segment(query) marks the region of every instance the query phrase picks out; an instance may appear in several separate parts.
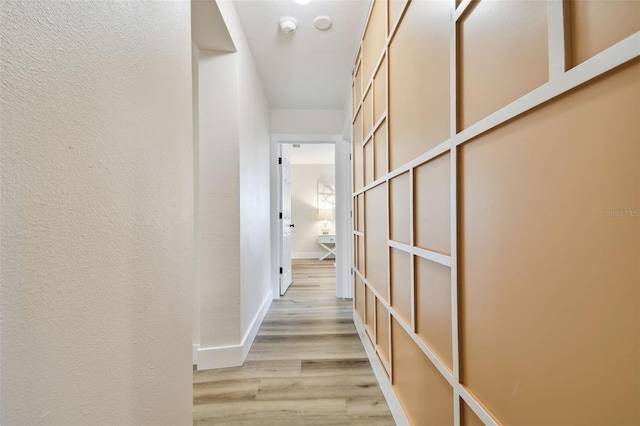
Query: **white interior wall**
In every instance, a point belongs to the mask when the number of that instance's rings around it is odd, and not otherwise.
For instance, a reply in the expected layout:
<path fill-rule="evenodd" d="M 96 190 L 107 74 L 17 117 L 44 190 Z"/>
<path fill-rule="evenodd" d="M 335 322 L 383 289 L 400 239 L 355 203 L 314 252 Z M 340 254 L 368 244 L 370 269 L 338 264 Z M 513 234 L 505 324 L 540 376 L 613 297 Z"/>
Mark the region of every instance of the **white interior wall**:
<path fill-rule="evenodd" d="M 304 109 L 271 109 L 270 113 L 271 131 L 274 134 L 342 134 L 344 127 L 344 114 L 342 110 Z"/>
<path fill-rule="evenodd" d="M 352 224 L 352 213 L 351 154 L 351 145 L 350 138 L 336 141 L 335 148 L 336 182 L 336 243 L 338 255 L 336 261 L 336 278 L 337 282 L 336 291 L 336 297 L 353 299 L 352 266 L 352 247 L 353 243 Z"/>
<path fill-rule="evenodd" d="M 196 44 L 192 40 L 192 103 L 193 135 L 193 163 L 194 185 L 194 219 L 193 232 L 194 244 L 193 281 L 193 350 L 192 357 L 194 366 L 197 362 L 197 350 L 200 346 L 200 299 L 199 250 L 199 200 L 200 196 L 199 179 L 199 113 L 199 62 L 200 52 Z"/>
<path fill-rule="evenodd" d="M 200 349 L 198 353 L 198 367 L 206 367 L 216 348 L 240 344 L 240 214 L 238 99 L 237 95 L 238 87 L 237 58 L 235 54 L 200 50 L 199 85 L 200 94 L 199 98 L 200 124 L 199 140 L 198 219 L 198 242 L 200 290 Z"/>
<path fill-rule="evenodd" d="M 0 5 L 2 141 L 1 284 L 1 423 L 11 425 L 62 424 L 102 425 L 107 424 L 192 424 L 191 326 L 193 241 L 192 236 L 193 196 L 190 11 L 188 2 L 142 2 L 135 7 L 119 2 L 4 1 Z"/>
<path fill-rule="evenodd" d="M 335 182 L 335 168 L 333 164 L 291 164 L 291 201 L 292 221 L 295 225 L 292 231 L 292 258 L 318 258 L 326 253 L 318 243 L 318 234 L 322 234 L 323 220 L 318 218 L 317 199 L 317 184 L 319 180 Z M 328 221 L 330 233 L 335 233 L 335 220 L 332 216 Z"/>
<path fill-rule="evenodd" d="M 272 298 L 270 281 L 271 277 L 270 256 L 271 252 L 270 227 L 272 212 L 270 197 L 270 166 L 269 162 L 270 142 L 270 119 L 268 101 L 237 15 L 230 1 L 220 7 L 238 51 L 239 67 L 241 85 L 239 86 L 240 154 L 241 272 L 241 331 L 244 341 L 244 356 L 257 332 L 264 316 L 269 308 Z"/>
<path fill-rule="evenodd" d="M 196 362 L 199 370 L 242 365 L 271 301 L 271 270 L 270 225 L 271 215 L 269 150 L 269 110 L 264 92 L 232 2 L 219 1 L 211 4 L 215 7 L 236 49 L 235 53 L 200 51 L 200 148 L 198 161 L 200 165 L 200 205 L 198 221 L 201 243 L 198 261 L 200 272 L 200 346 L 197 351 Z"/>

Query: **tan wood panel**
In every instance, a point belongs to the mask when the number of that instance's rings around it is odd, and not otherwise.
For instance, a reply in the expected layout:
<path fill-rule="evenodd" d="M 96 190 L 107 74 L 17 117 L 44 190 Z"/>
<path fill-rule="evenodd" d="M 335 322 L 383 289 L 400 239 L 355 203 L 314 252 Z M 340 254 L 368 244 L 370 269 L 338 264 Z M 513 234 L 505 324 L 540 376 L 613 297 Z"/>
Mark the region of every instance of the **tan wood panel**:
<path fill-rule="evenodd" d="M 355 231 L 360 231 L 359 226 L 359 214 L 360 216 L 358 201 L 358 196 L 354 196 L 352 200 L 352 205 L 353 223 L 352 223 L 354 232 Z M 354 245 L 355 248 L 358 245 Z"/>
<path fill-rule="evenodd" d="M 449 87 L 450 75 L 449 1 L 412 1 L 389 48 L 389 123 L 390 169 L 392 170 L 409 161 L 450 137 L 450 91 Z"/>
<path fill-rule="evenodd" d="M 376 310 L 377 342 L 380 358 L 381 356 L 388 365 L 390 360 L 389 354 L 390 348 L 389 312 L 380 301 L 377 301 L 376 307 L 377 311 Z"/>
<path fill-rule="evenodd" d="M 369 140 L 369 142 L 365 145 L 364 150 L 364 184 L 365 186 L 373 182 L 374 167 L 373 164 L 373 150 L 374 152 L 373 144 L 373 140 Z"/>
<path fill-rule="evenodd" d="M 359 66 L 356 72 L 354 82 L 354 90 L 353 109 L 354 114 L 359 104 L 362 99 L 362 66 Z"/>
<path fill-rule="evenodd" d="M 411 278 L 411 259 L 412 255 L 403 251 L 391 248 L 390 250 L 391 278 L 391 305 L 394 309 L 403 319 L 407 325 L 411 326 L 411 312 L 412 300 L 411 289 L 413 285 Z"/>
<path fill-rule="evenodd" d="M 421 339 L 427 343 L 450 370 L 452 370 L 452 353 L 451 272 L 450 268 L 422 258 L 416 257 L 415 263 L 416 299 L 416 332 Z"/>
<path fill-rule="evenodd" d="M 388 12 L 389 30 L 391 30 L 400 17 L 402 11 L 408 0 L 389 0 L 388 5 Z"/>
<path fill-rule="evenodd" d="M 386 15 L 386 0 L 374 0 L 373 7 L 365 31 L 362 44 L 363 60 L 363 71 L 364 85 L 366 86 L 373 75 L 375 67 L 382 53 L 386 39 L 386 31 L 385 27 Z"/>
<path fill-rule="evenodd" d="M 577 65 L 599 53 L 607 48 L 640 30 L 640 1 L 614 0 L 587 1 L 583 0 L 570 0 L 565 3 L 569 11 L 570 20 L 571 60 L 573 66 Z"/>
<path fill-rule="evenodd" d="M 387 127 L 385 119 L 375 132 L 374 137 L 374 151 L 375 155 L 374 162 L 374 178 L 378 179 L 384 176 L 387 172 Z"/>
<path fill-rule="evenodd" d="M 394 318 L 392 318 L 392 355 L 393 387 L 400 401 L 409 420 L 412 425 L 453 425 L 453 394 L 452 389 L 446 380 L 438 371 L 419 348 L 406 333 Z"/>
<path fill-rule="evenodd" d="M 465 400 L 460 400 L 461 413 L 460 411 L 461 416 L 460 420 L 461 426 L 484 426 L 484 423 L 482 421 L 464 401 Z"/>
<path fill-rule="evenodd" d="M 547 2 L 531 0 L 521 1 L 483 1 L 475 3 L 473 10 L 458 24 L 459 32 L 459 84 L 458 91 L 460 102 L 458 106 L 459 122 L 459 130 L 464 129 L 548 81 L 547 14 Z"/>
<path fill-rule="evenodd" d="M 640 207 L 640 101 L 640 60 L 614 71 L 461 147 L 460 263 L 461 363 L 464 384 L 505 424 L 531 425 L 636 424 L 640 421 L 638 405 L 640 398 L 640 302 L 638 296 L 640 289 L 640 219 L 634 214 Z"/>
<path fill-rule="evenodd" d="M 450 254 L 451 248 L 450 186 L 450 154 L 447 153 L 417 167 L 414 173 L 414 222 L 415 244 L 420 247 L 445 254 Z"/>
<path fill-rule="evenodd" d="M 359 219 L 358 218 L 359 213 L 358 210 L 358 200 L 356 195 L 352 199 L 352 207 L 353 223 L 352 223 L 354 232 L 355 231 L 359 231 L 358 226 Z M 354 247 L 356 247 L 355 244 Z"/>
<path fill-rule="evenodd" d="M 358 240 L 359 236 L 354 234 L 353 239 L 353 248 L 354 246 L 353 255 L 353 265 L 356 270 L 361 270 L 359 269 L 358 248 Z"/>
<path fill-rule="evenodd" d="M 388 301 L 388 261 L 387 216 L 386 184 L 383 183 L 365 192 L 365 198 L 364 202 L 366 219 L 365 224 L 365 264 L 366 278 L 381 295 L 384 299 Z"/>
<path fill-rule="evenodd" d="M 376 123 L 381 116 L 386 110 L 387 104 L 386 97 L 387 77 L 386 62 L 387 64 L 386 57 L 382 62 L 374 78 L 374 123 Z"/>
<path fill-rule="evenodd" d="M 370 88 L 366 93 L 364 98 L 363 109 L 363 140 L 365 140 L 371 131 L 373 126 L 373 96 L 372 91 Z"/>
<path fill-rule="evenodd" d="M 352 107 L 351 112 L 353 117 L 357 108 L 357 103 L 358 101 L 356 99 L 357 94 L 356 93 L 355 81 L 353 82 L 352 83 L 351 93 Z"/>
<path fill-rule="evenodd" d="M 381 364 L 383 368 L 382 369 L 383 372 L 386 377 L 387 381 L 390 381 L 390 377 L 389 373 L 385 367 L 379 353 L 377 352 L 376 351 L 376 356 L 378 364 Z"/>
<path fill-rule="evenodd" d="M 358 275 L 354 274 L 355 291 L 354 292 L 354 301 L 356 312 L 364 324 L 365 318 L 365 285 Z"/>
<path fill-rule="evenodd" d="M 364 274 L 366 269 L 365 260 L 365 244 L 366 236 L 364 237 L 359 237 L 358 240 L 358 247 L 357 245 L 358 255 L 359 271 L 363 274 Z"/>
<path fill-rule="evenodd" d="M 366 306 L 365 321 L 365 325 L 370 337 L 373 341 L 374 337 L 375 305 L 375 296 L 373 292 L 365 285 L 365 300 Z"/>
<path fill-rule="evenodd" d="M 390 180 L 390 190 L 389 194 L 390 198 L 390 239 L 407 244 L 411 244 L 410 213 L 410 174 L 407 172 Z"/>
<path fill-rule="evenodd" d="M 358 216 L 358 226 L 357 230 L 364 232 L 365 211 L 364 208 L 364 196 L 365 195 L 361 194 L 357 196 Z"/>
<path fill-rule="evenodd" d="M 363 143 L 362 134 L 362 109 L 360 109 L 354 121 L 352 133 L 353 171 L 353 185 L 354 191 L 356 191 L 363 187 L 363 156 L 362 141 Z"/>

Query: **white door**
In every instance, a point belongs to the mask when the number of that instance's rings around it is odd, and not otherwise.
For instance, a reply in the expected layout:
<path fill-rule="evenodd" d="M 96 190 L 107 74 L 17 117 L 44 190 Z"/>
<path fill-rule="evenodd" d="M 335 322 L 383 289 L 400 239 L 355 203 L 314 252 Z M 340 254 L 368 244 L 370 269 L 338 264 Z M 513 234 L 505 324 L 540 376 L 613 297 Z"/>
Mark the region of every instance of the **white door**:
<path fill-rule="evenodd" d="M 281 194 L 281 203 L 280 207 L 281 217 L 281 235 L 282 239 L 281 243 L 280 268 L 280 295 L 284 295 L 292 282 L 291 265 L 291 233 L 294 226 L 291 222 L 291 195 L 290 172 L 290 161 L 288 151 L 288 145 L 280 145 L 280 158 Z"/>

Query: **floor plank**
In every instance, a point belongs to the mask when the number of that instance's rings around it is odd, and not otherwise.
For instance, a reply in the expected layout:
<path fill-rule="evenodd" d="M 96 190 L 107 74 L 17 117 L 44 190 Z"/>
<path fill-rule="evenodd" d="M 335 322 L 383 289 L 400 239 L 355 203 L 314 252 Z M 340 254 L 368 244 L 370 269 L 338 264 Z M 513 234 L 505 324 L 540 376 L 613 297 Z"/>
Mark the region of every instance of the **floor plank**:
<path fill-rule="evenodd" d="M 379 395 L 378 385 L 376 379 L 367 375 L 342 375 L 338 376 L 307 377 L 301 378 L 281 378 L 261 380 L 255 400 L 304 400 L 338 398 L 364 398 L 375 397 Z"/>
<path fill-rule="evenodd" d="M 335 298 L 335 269 L 332 261 L 294 260 L 292 272 L 293 282 L 286 295 L 272 304 L 243 367 L 194 372 L 194 425 L 375 425 L 386 426 L 394 423 L 352 322 L 352 302 Z"/>
<path fill-rule="evenodd" d="M 194 425 L 325 425 L 330 426 L 349 425 L 350 421 L 346 408 L 346 401 L 342 399 L 316 399 L 304 401 L 255 401 L 251 403 L 241 402 L 219 402 L 210 404 L 194 405 Z"/>

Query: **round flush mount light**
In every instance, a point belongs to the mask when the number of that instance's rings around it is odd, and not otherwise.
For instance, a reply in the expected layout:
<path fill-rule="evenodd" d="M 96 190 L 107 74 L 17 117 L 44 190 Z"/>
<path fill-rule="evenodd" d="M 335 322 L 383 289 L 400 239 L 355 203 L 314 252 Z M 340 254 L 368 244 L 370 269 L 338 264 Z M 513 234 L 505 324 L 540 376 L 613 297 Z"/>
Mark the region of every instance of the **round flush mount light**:
<path fill-rule="evenodd" d="M 325 31 L 332 27 L 332 21 L 329 17 L 325 15 L 317 16 L 314 20 L 314 25 L 317 30 Z"/>
<path fill-rule="evenodd" d="M 297 20 L 293 17 L 289 16 L 285 16 L 281 18 L 280 17 L 279 24 L 280 28 L 283 33 L 288 34 L 296 31 L 297 27 Z"/>
<path fill-rule="evenodd" d="M 311 1 L 309 0 L 295 0 L 295 2 L 301 5 L 305 5 L 309 3 Z"/>

